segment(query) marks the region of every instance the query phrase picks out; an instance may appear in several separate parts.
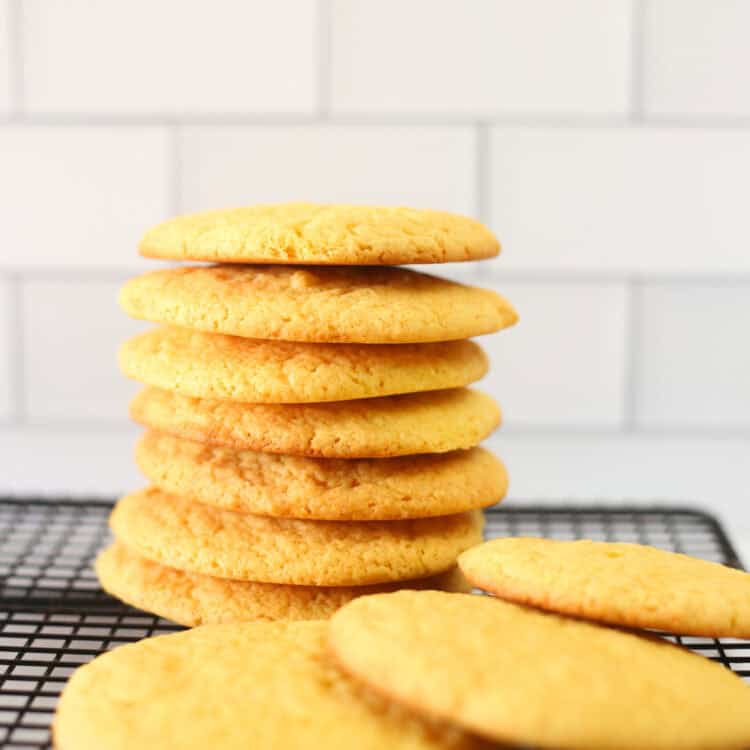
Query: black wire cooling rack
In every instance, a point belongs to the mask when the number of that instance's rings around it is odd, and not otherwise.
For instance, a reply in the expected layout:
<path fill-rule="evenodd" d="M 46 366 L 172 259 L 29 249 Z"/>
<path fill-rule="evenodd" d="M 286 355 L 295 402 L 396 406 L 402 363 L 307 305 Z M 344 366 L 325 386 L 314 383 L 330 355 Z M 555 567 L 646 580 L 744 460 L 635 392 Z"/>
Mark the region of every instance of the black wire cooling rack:
<path fill-rule="evenodd" d="M 49 747 L 49 728 L 57 698 L 68 676 L 77 666 L 120 644 L 180 629 L 176 625 L 121 604 L 100 591 L 91 566 L 95 554 L 108 542 L 107 517 L 112 506 L 110 502 L 0 498 L 0 746 L 8 750 Z M 721 526 L 712 516 L 688 508 L 654 507 L 531 506 L 525 505 L 488 510 L 486 536 L 543 536 L 562 539 L 588 538 L 600 540 L 640 542 L 741 568 L 740 561 Z M 750 678 L 750 642 L 672 637 L 676 641 L 722 663 L 744 677 Z"/>

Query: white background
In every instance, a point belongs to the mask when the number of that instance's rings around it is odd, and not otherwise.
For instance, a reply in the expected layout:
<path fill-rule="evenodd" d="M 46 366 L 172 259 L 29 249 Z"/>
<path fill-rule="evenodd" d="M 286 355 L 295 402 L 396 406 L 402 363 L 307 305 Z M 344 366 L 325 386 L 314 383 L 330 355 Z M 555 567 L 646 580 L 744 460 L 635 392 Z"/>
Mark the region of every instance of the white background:
<path fill-rule="evenodd" d="M 486 340 L 494 369 L 483 385 L 502 402 L 506 428 L 492 442 L 511 467 L 513 499 L 654 499 L 697 503 L 721 514 L 738 536 L 750 538 L 750 241 L 750 1 L 738 0 L 216 0 L 210 3 L 172 0 L 0 0 L 0 491 L 83 494 L 116 493 L 141 484 L 130 457 L 136 429 L 126 423 L 126 401 L 136 391 L 116 371 L 115 350 L 121 339 L 142 327 L 118 312 L 114 299 L 121 280 L 150 266 L 134 254 L 142 230 L 175 213 L 233 204 L 298 199 L 412 204 L 465 212 L 487 221 L 504 242 L 500 260 L 445 270 L 449 274 L 496 288 L 517 304 L 523 320 L 517 328 Z"/>

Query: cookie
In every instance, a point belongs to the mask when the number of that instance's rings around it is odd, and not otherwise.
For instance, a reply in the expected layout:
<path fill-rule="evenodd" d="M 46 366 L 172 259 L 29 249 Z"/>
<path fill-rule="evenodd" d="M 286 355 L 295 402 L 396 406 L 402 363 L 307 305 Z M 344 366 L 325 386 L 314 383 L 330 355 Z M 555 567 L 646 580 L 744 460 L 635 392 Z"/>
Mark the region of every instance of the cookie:
<path fill-rule="evenodd" d="M 489 435 L 500 423 L 501 413 L 497 403 L 487 395 L 474 390 L 458 389 L 340 402 L 304 404 L 252 404 L 193 398 L 155 388 L 146 388 L 135 397 L 130 406 L 130 416 L 140 424 L 177 437 L 243 450 L 334 458 L 386 457 L 427 453 L 440 453 L 473 447 Z"/>
<path fill-rule="evenodd" d="M 428 591 L 402 591 L 356 599 L 336 612 L 330 621 L 329 642 L 337 661 L 354 676 L 385 696 L 494 740 L 514 746 L 549 748 L 585 748 L 601 750 L 737 750 L 750 746 L 750 688 L 725 667 L 658 638 L 632 634 L 523 607 L 491 597 Z"/>
<path fill-rule="evenodd" d="M 383 459 L 325 459 L 236 450 L 189 441 L 150 431 L 136 445 L 136 462 L 147 478 L 164 491 L 228 510 L 280 517 L 325 520 L 390 520 L 448 515 L 491 505 L 501 500 L 507 488 L 507 475 L 503 464 L 489 452 L 479 448 L 443 454 L 431 454 Z"/>
<path fill-rule="evenodd" d="M 501 251 L 496 237 L 480 223 L 470 218 L 441 211 L 356 205 L 330 205 L 307 203 L 287 203 L 211 211 L 172 219 L 154 227 L 145 234 L 139 246 L 140 253 L 147 257 L 174 260 L 218 261 L 232 263 L 310 264 L 315 265 L 393 265 L 466 261 L 494 257 Z"/>
<path fill-rule="evenodd" d="M 120 294 L 120 306 L 132 317 L 204 331 L 251 338 L 301 342 L 388 344 L 438 342 L 463 339 L 497 331 L 514 324 L 519 317 L 508 301 L 492 291 L 464 285 L 406 269 L 388 267 L 372 268 L 219 265 L 208 267 L 178 267 L 149 273 L 127 281 Z"/>
<path fill-rule="evenodd" d="M 223 510 L 164 493 L 154 487 L 123 497 L 115 507 L 109 521 L 115 537 L 139 555 L 169 567 L 219 577 L 273 583 L 320 586 L 353 586 L 425 577 L 445 571 L 454 566 L 458 554 L 481 541 L 482 519 L 478 511 L 436 518 L 380 522 L 353 522 L 309 521 L 273 518 Z"/>
<path fill-rule="evenodd" d="M 384 345 L 320 344 L 257 340 L 188 330 L 176 327 L 161 327 L 127 340 L 120 350 L 119 363 L 124 374 L 143 383 L 195 397 L 258 403 L 300 403 L 337 401 L 450 388 L 466 385 L 484 376 L 488 368 L 487 356 L 478 345 L 470 341 L 423 344 Z"/>
<path fill-rule="evenodd" d="M 326 654 L 324 621 L 212 625 L 146 639 L 113 649 L 76 670 L 62 693 L 52 729 L 56 750 L 141 750 L 158 748 L 188 750 L 246 750 L 250 748 L 275 748 L 279 750 L 312 750 L 350 747 L 365 750 L 421 750 L 476 747 L 479 742 L 452 728 L 420 718 L 365 691 L 331 664 Z"/>
<path fill-rule="evenodd" d="M 508 538 L 493 540 L 465 552 L 459 561 L 464 574 L 476 585 L 505 599 L 568 615 L 626 627 L 643 628 L 693 636 L 750 638 L 750 574 L 715 563 L 638 544 L 579 541 L 558 541 L 535 538 Z"/>
<path fill-rule="evenodd" d="M 97 575 L 103 589 L 128 604 L 189 627 L 207 624 L 259 621 L 325 619 L 344 604 L 358 596 L 405 588 L 423 589 L 428 588 L 467 592 L 471 588 L 456 567 L 436 576 L 399 583 L 354 587 L 315 587 L 239 581 L 186 572 L 164 566 L 137 555 L 117 541 L 98 555 L 96 562 Z"/>

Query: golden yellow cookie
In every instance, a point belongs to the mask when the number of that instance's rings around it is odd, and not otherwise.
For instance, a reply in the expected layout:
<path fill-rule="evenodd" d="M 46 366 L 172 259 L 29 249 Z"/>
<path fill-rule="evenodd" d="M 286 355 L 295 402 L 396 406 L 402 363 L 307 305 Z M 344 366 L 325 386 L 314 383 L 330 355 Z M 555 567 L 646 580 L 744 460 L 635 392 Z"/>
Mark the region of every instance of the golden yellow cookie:
<path fill-rule="evenodd" d="M 155 329 L 126 341 L 120 351 L 120 367 L 127 376 L 147 384 L 195 397 L 258 403 L 298 403 L 337 401 L 458 387 L 480 379 L 488 370 L 488 360 L 481 348 L 472 341 L 392 345 L 324 344 L 256 340 L 218 334 L 211 334 L 174 327 L 164 327 Z"/>
<path fill-rule="evenodd" d="M 122 645 L 76 670 L 64 690 L 55 717 L 53 732 L 56 750 L 247 750 L 251 748 L 282 750 L 318 750 L 322 748 L 356 748 L 360 750 L 426 750 L 433 748 L 471 748 L 478 742 L 452 728 L 422 719 L 365 691 L 332 665 L 326 654 L 324 621 L 211 625 Z"/>
<path fill-rule="evenodd" d="M 117 539 L 141 556 L 170 567 L 218 577 L 273 583 L 320 586 L 347 586 L 371 584 L 425 577 L 445 571 L 454 565 L 458 554 L 481 540 L 482 518 L 478 511 L 426 519 L 379 522 L 353 522 L 309 521 L 273 518 L 223 510 L 164 493 L 154 487 L 121 498 L 112 513 L 109 523 Z"/>
<path fill-rule="evenodd" d="M 121 543 L 116 542 L 98 555 L 96 562 L 96 572 L 103 589 L 128 604 L 189 627 L 206 624 L 259 621 L 325 619 L 344 604 L 358 596 L 406 588 L 424 589 L 428 588 L 466 592 L 472 589 L 455 567 L 436 576 L 398 583 L 353 587 L 310 587 L 234 580 L 181 571 L 148 560 L 132 552 Z"/>
<path fill-rule="evenodd" d="M 325 459 L 235 450 L 189 441 L 150 431 L 136 445 L 136 462 L 147 478 L 164 491 L 229 510 L 263 515 L 320 520 L 390 520 L 448 515 L 491 505 L 501 500 L 507 488 L 507 475 L 503 464 L 488 451 L 478 448 L 456 452 L 381 459 Z"/>
<path fill-rule="evenodd" d="M 510 303 L 493 291 L 468 286 L 402 268 L 382 267 L 378 268 L 217 265 L 209 267 L 179 267 L 149 273 L 128 281 L 120 293 L 120 303 L 125 312 L 136 318 L 210 332 L 250 338 L 305 342 L 385 344 L 435 342 L 463 339 L 493 332 L 514 324 L 519 318 Z"/>
<path fill-rule="evenodd" d="M 694 636 L 750 638 L 750 574 L 715 563 L 642 545 L 586 541 L 558 541 L 536 538 L 507 538 L 493 540 L 466 551 L 459 560 L 464 573 L 475 585 L 506 599 L 573 616 L 629 627 L 644 628 Z"/>
<path fill-rule="evenodd" d="M 467 261 L 497 256 L 501 248 L 496 238 L 483 224 L 467 217 L 440 211 L 355 205 L 330 205 L 307 203 L 289 203 L 218 210 L 174 218 L 149 230 L 139 245 L 140 254 L 149 257 L 176 260 L 218 261 L 233 263 L 252 263 L 334 265 L 391 265 Z"/>
<path fill-rule="evenodd" d="M 155 388 L 146 388 L 137 395 L 130 405 L 130 417 L 145 426 L 179 437 L 241 450 L 335 458 L 387 457 L 425 453 L 441 453 L 476 446 L 500 424 L 501 414 L 497 403 L 486 394 L 463 388 L 398 396 L 313 404 L 251 404 L 194 398 Z"/>
<path fill-rule="evenodd" d="M 528 747 L 592 750 L 737 750 L 750 746 L 750 688 L 726 668 L 668 642 L 561 617 L 484 596 L 427 591 L 403 591 L 356 599 L 336 612 L 330 621 L 329 640 L 336 658 L 346 670 L 383 695 L 497 741 Z"/>

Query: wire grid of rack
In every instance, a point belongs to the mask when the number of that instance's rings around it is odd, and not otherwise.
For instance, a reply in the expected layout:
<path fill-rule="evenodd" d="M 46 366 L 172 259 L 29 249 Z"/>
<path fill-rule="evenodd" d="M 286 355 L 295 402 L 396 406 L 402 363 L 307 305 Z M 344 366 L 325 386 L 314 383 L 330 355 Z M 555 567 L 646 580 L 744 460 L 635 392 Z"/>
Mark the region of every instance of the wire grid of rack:
<path fill-rule="evenodd" d="M 152 635 L 179 630 L 177 625 L 120 604 L 99 589 L 91 564 L 96 554 L 108 541 L 107 519 L 111 502 L 0 498 L 0 745 L 8 750 L 50 747 L 49 727 L 57 699 L 68 676 L 77 666 L 114 647 Z M 590 538 L 599 540 L 640 542 L 741 568 L 739 559 L 721 526 L 712 516 L 684 507 L 533 506 L 525 504 L 488 510 L 485 536 L 543 536 L 560 539 Z M 669 637 L 702 654 L 716 660 L 746 678 L 750 678 L 750 642 L 721 639 Z"/>

